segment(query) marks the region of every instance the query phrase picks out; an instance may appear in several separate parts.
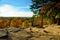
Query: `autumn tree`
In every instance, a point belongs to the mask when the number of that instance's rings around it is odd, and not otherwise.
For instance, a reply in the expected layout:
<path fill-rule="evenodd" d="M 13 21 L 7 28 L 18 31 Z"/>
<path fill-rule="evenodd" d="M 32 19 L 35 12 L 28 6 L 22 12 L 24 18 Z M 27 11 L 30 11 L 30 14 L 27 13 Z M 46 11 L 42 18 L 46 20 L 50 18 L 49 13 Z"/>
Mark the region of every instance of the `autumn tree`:
<path fill-rule="evenodd" d="M 38 19 L 40 20 L 38 20 L 41 28 L 43 28 L 43 15 L 45 15 L 49 18 L 52 17 L 50 18 L 55 19 L 55 17 L 59 12 L 60 14 L 60 5 L 59 7 L 60 3 L 59 4 L 60 1 L 58 0 L 32 0 L 32 5 L 30 7 L 32 8 L 30 8 L 32 12 L 33 10 L 33 13 L 37 14 L 38 11 L 39 18 Z"/>

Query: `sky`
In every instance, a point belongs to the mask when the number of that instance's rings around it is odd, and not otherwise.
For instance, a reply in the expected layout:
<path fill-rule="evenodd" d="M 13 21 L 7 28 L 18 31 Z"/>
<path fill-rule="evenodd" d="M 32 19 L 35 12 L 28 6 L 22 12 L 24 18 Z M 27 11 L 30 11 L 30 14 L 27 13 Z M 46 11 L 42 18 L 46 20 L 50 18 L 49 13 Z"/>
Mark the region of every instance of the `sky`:
<path fill-rule="evenodd" d="M 0 0 L 0 17 L 32 17 L 33 15 L 33 13 L 30 9 L 30 7 L 31 3 L 32 5 L 31 0 Z"/>

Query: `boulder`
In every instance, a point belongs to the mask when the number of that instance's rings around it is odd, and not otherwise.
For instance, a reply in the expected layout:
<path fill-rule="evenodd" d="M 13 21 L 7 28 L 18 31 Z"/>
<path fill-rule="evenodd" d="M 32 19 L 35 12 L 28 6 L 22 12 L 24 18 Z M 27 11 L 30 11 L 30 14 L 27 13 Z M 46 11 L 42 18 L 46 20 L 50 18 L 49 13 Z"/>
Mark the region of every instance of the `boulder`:
<path fill-rule="evenodd" d="M 9 36 L 10 36 L 12 40 L 27 40 L 29 36 L 30 38 L 30 35 L 25 31 L 22 29 L 21 31 L 19 28 L 15 28 L 16 29 L 12 29 L 12 32 L 10 28 L 9 30 L 8 33 L 9 31 Z"/>
<path fill-rule="evenodd" d="M 0 40 L 8 40 L 8 35 L 6 29 L 0 29 Z"/>
<path fill-rule="evenodd" d="M 0 37 L 6 36 L 7 35 L 7 31 L 4 29 L 0 29 Z"/>
<path fill-rule="evenodd" d="M 8 30 L 7 28 L 8 32 L 17 32 L 21 30 L 20 28 L 8 28 Z"/>

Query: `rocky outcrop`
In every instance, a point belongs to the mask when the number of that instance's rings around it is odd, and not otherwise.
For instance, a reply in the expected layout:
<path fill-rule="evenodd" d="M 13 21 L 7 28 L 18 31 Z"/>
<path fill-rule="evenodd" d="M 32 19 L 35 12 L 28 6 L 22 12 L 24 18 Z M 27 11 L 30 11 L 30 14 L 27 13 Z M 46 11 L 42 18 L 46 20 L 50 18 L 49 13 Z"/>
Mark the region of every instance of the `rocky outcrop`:
<path fill-rule="evenodd" d="M 6 29 L 0 29 L 0 40 L 7 40 L 8 38 L 7 32 Z"/>
<path fill-rule="evenodd" d="M 48 27 L 47 27 L 43 29 L 41 28 L 31 27 L 23 29 L 17 28 L 7 28 L 9 29 L 2 31 L 1 29 L 0 34 L 1 36 L 0 37 L 4 37 L 2 36 L 8 35 L 7 39 L 8 38 L 10 40 L 60 40 L 60 34 L 58 33 L 60 33 L 59 29 L 60 31 L 59 27 L 50 26 Z M 52 29 L 52 27 L 53 27 L 53 28 Z M 6 31 L 7 31 L 7 32 L 6 33 Z M 8 34 L 7 35 L 7 33 L 8 33 Z"/>
<path fill-rule="evenodd" d="M 7 34 L 6 35 L 7 31 L 4 29 L 0 29 L 0 37 L 6 36 Z"/>
<path fill-rule="evenodd" d="M 60 40 L 59 35 L 57 36 L 58 35 L 53 35 L 52 30 L 50 33 L 49 29 L 47 32 L 47 29 L 48 27 L 44 29 L 40 28 L 32 27 L 24 29 L 20 30 L 20 28 L 18 32 L 18 30 L 15 31 L 15 29 L 11 31 L 9 31 L 10 37 L 11 35 L 12 40 L 56 40 L 54 39 L 58 40 L 56 39 Z M 17 29 L 19 28 L 15 28 Z"/>
<path fill-rule="evenodd" d="M 18 28 L 14 28 L 12 29 L 8 29 L 9 35 L 10 36 L 12 40 L 27 40 L 28 36 L 29 38 L 30 36 L 27 32 L 22 29 Z"/>

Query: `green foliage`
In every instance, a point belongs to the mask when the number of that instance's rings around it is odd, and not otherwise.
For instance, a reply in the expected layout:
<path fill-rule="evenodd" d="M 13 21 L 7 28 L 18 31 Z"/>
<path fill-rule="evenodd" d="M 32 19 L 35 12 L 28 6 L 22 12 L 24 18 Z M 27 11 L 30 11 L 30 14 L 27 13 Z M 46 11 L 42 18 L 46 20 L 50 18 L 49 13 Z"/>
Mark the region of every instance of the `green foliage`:
<path fill-rule="evenodd" d="M 30 6 L 31 7 L 31 9 L 33 11 L 33 13 L 37 14 L 38 13 L 38 15 L 37 16 L 40 15 L 40 16 L 43 15 L 42 18 L 44 20 L 44 19 L 51 19 L 52 21 L 54 21 L 54 19 L 57 16 L 60 17 L 60 8 L 55 6 L 59 4 L 59 0 L 32 0 L 32 5 Z M 39 12 L 38 12 L 39 11 Z M 43 14 L 42 13 L 43 13 Z M 53 17 L 54 16 L 54 17 Z"/>

